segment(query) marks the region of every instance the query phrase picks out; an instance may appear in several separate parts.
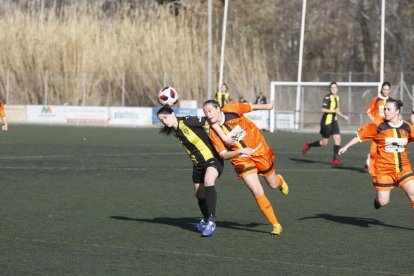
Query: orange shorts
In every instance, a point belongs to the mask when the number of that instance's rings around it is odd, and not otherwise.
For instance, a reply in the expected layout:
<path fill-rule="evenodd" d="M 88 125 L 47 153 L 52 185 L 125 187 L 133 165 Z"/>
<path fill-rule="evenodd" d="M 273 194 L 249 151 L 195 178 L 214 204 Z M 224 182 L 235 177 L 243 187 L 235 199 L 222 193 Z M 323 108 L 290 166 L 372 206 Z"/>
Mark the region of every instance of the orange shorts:
<path fill-rule="evenodd" d="M 408 181 L 413 180 L 414 180 L 414 175 L 411 169 L 409 170 L 402 170 L 404 171 L 398 173 L 396 172 L 392 174 L 378 174 L 372 177 L 373 184 L 375 188 L 375 190 L 380 191 L 387 191 L 391 190 L 395 187 L 400 187 L 407 183 Z"/>
<path fill-rule="evenodd" d="M 236 172 L 240 178 L 255 173 L 265 176 L 271 175 L 274 171 L 274 157 L 272 149 L 266 144 L 263 144 L 262 147 L 253 154 L 244 158 L 242 157 L 233 158 L 231 162 Z"/>

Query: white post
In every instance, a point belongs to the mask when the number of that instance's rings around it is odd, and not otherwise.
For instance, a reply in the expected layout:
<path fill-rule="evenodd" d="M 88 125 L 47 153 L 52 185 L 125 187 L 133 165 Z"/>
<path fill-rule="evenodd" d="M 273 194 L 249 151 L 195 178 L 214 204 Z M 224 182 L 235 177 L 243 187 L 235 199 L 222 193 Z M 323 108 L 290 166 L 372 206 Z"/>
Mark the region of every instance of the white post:
<path fill-rule="evenodd" d="M 222 35 L 221 53 L 220 64 L 220 75 L 219 80 L 218 89 L 220 89 L 220 86 L 223 82 L 223 76 L 224 60 L 225 42 L 226 37 L 226 33 L 227 17 L 229 0 L 225 0 L 225 5 L 223 18 Z"/>
<path fill-rule="evenodd" d="M 212 50 L 212 4 L 212 0 L 208 0 L 208 55 L 207 76 L 207 99 L 211 99 L 212 85 L 212 57 L 213 59 Z"/>
<path fill-rule="evenodd" d="M 414 85 L 412 85 L 412 93 L 411 91 L 412 95 L 412 98 L 413 100 L 414 98 Z M 412 99 L 412 104 L 412 109 L 414 109 L 414 102 Z"/>
<path fill-rule="evenodd" d="M 10 72 L 11 71 L 7 70 L 6 75 L 6 104 L 9 104 L 9 100 L 10 88 Z"/>
<path fill-rule="evenodd" d="M 271 110 L 270 115 L 270 124 L 269 129 L 271 133 L 273 133 L 275 128 L 275 111 L 276 107 L 275 107 Z M 275 98 L 275 87 L 271 81 L 270 88 L 270 102 L 274 102 Z"/>
<path fill-rule="evenodd" d="M 301 110 L 300 114 L 301 112 L 301 117 L 300 130 L 303 130 L 304 128 L 304 87 L 301 87 Z"/>
<path fill-rule="evenodd" d="M 298 129 L 299 127 L 300 111 L 299 113 L 301 102 L 301 92 L 302 70 L 303 53 L 304 35 L 305 26 L 306 12 L 306 8 L 307 0 L 303 0 L 302 13 L 301 24 L 300 45 L 299 53 L 298 72 L 298 77 L 297 82 L 298 82 L 296 94 L 296 100 L 295 121 L 295 128 Z"/>
<path fill-rule="evenodd" d="M 352 99 L 352 90 L 351 86 L 348 86 L 348 114 L 351 115 Z M 348 81 L 351 82 L 352 82 L 352 73 L 350 70 L 348 73 Z M 349 126 L 351 122 L 351 120 L 347 120 L 348 124 Z"/>
<path fill-rule="evenodd" d="M 404 75 L 402 71 L 400 74 L 400 100 L 403 101 L 404 87 L 403 88 L 404 80 Z"/>
<path fill-rule="evenodd" d="M 86 73 L 83 74 L 82 87 L 82 106 L 86 105 L 85 104 L 86 98 Z"/>
<path fill-rule="evenodd" d="M 121 98 L 122 103 L 122 107 L 124 107 L 125 101 L 125 74 L 126 76 L 125 72 L 125 70 L 122 75 L 122 89 L 121 87 L 122 91 L 121 93 L 122 95 L 122 100 Z"/>
<path fill-rule="evenodd" d="M 385 21 L 385 0 L 382 0 L 381 15 L 381 48 L 380 67 L 380 83 L 383 83 L 384 81 L 384 39 Z"/>
<path fill-rule="evenodd" d="M 44 105 L 47 105 L 48 103 L 48 70 L 45 70 L 44 83 Z"/>

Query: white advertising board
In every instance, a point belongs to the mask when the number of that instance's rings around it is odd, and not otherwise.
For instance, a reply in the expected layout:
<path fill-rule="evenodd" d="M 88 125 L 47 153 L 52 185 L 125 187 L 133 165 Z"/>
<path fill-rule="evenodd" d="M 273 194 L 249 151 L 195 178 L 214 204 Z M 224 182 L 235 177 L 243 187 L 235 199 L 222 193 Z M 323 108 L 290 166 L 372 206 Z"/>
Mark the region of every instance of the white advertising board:
<path fill-rule="evenodd" d="M 268 130 L 269 128 L 269 111 L 267 110 L 258 110 L 244 114 L 247 118 L 254 122 L 259 129 L 264 129 Z"/>
<path fill-rule="evenodd" d="M 109 120 L 109 107 L 100 107 L 84 106 L 80 107 L 76 106 L 67 106 L 67 124 L 86 125 L 107 125 Z"/>
<path fill-rule="evenodd" d="M 108 125 L 115 126 L 152 126 L 152 108 L 143 108 L 135 107 L 137 108 L 129 107 L 109 107 L 109 120 Z"/>
<path fill-rule="evenodd" d="M 39 105 L 26 105 L 26 117 L 28 123 L 41 123 L 50 124 L 48 123 L 65 124 L 66 122 L 66 106 Z"/>
<path fill-rule="evenodd" d="M 9 123 L 23 123 L 27 122 L 26 105 L 5 105 L 5 109 L 7 118 Z"/>
<path fill-rule="evenodd" d="M 287 112 L 278 111 L 280 112 L 276 112 L 275 116 L 276 124 L 276 129 L 293 129 L 295 128 L 294 117 L 294 112 L 285 111 Z"/>

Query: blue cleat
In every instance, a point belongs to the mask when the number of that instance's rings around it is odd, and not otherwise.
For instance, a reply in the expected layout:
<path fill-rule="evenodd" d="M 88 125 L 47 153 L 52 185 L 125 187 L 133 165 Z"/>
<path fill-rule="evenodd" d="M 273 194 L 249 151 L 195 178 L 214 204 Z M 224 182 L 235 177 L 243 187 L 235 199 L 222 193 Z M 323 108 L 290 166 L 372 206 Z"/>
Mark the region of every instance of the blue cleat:
<path fill-rule="evenodd" d="M 209 222 L 205 222 L 203 218 L 198 224 L 193 227 L 193 230 L 197 232 L 201 232 L 207 227 L 208 223 Z"/>
<path fill-rule="evenodd" d="M 214 221 L 210 220 L 209 220 L 207 225 L 202 232 L 202 236 L 204 237 L 208 237 L 212 236 L 213 233 L 216 227 L 216 225 Z"/>

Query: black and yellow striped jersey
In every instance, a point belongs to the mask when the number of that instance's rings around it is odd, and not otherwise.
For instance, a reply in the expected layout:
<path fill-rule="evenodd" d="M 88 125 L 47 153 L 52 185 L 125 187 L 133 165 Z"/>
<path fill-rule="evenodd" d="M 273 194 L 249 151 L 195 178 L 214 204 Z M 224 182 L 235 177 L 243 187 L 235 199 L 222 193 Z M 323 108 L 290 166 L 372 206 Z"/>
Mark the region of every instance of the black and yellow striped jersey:
<path fill-rule="evenodd" d="M 339 107 L 339 96 L 330 93 L 324 97 L 322 105 L 322 108 L 328 109 L 333 111 L 337 108 Z M 324 125 L 330 125 L 332 122 L 337 120 L 337 118 L 336 113 L 323 113 L 323 115 L 321 121 Z"/>
<path fill-rule="evenodd" d="M 214 148 L 204 127 L 206 123 L 206 117 L 190 116 L 186 116 L 184 117 L 177 117 L 178 121 L 178 128 L 173 133 L 178 139 L 186 151 L 195 166 L 213 158 L 221 159 Z"/>

